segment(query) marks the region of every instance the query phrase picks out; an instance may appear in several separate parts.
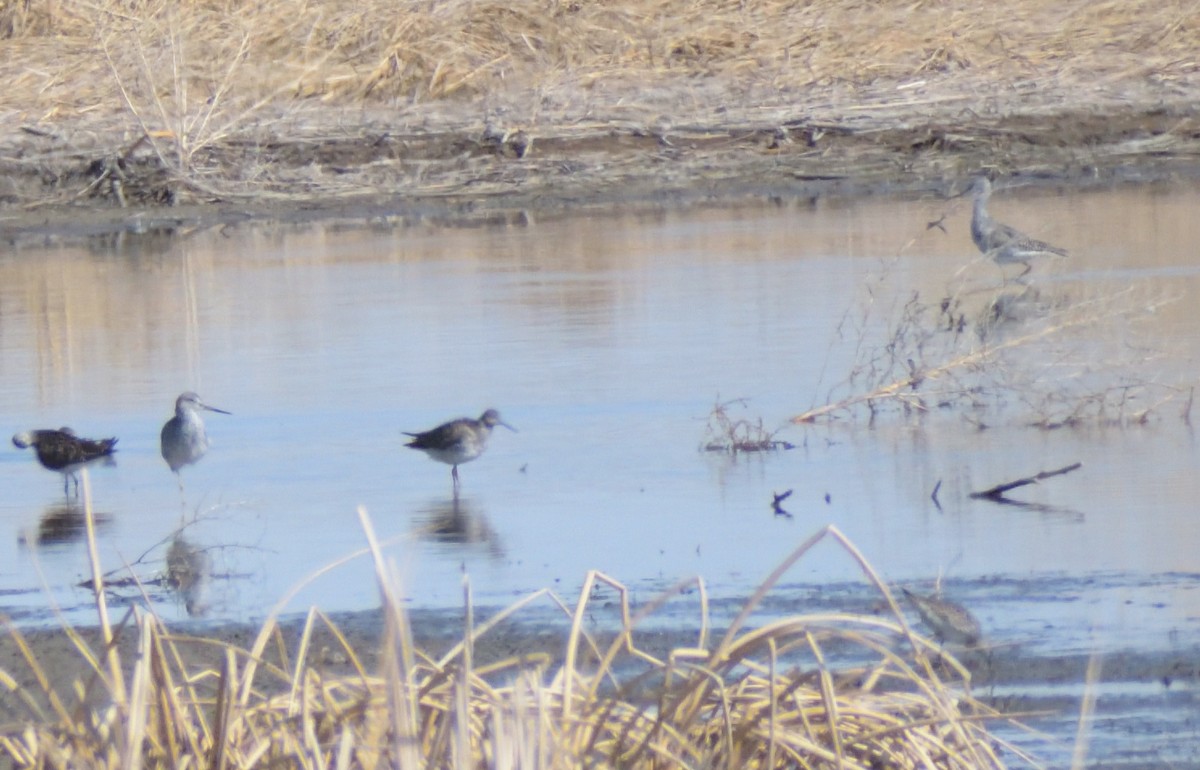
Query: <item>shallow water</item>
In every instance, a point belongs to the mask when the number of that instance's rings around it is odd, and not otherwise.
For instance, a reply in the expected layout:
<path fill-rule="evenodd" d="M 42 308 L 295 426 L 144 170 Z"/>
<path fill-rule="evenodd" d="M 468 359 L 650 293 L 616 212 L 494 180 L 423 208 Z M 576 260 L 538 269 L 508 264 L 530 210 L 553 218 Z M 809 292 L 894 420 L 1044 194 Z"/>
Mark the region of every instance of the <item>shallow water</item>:
<path fill-rule="evenodd" d="M 979 259 L 968 237 L 966 202 L 869 200 L 587 215 L 456 228 L 376 222 L 238 228 L 5 253 L 0 259 L 0 414 L 11 431 L 68 424 L 84 435 L 120 437 L 117 463 L 89 473 L 104 566 L 155 579 L 182 511 L 192 522 L 184 536 L 205 553 L 214 576 L 186 600 L 151 584 L 146 590 L 167 618 L 254 619 L 310 575 L 365 546 L 356 508 L 366 509 L 416 608 L 460 605 L 464 573 L 479 604 L 502 604 L 544 586 L 572 597 L 588 569 L 603 570 L 645 598 L 680 579 L 699 574 L 714 597 L 742 597 L 807 537 L 830 522 L 847 534 L 884 578 L 929 589 L 941 573 L 948 593 L 972 607 L 992 642 L 1063 653 L 1126 649 L 1195 652 L 1200 624 L 1200 551 L 1195 525 L 1199 452 L 1180 397 L 1155 409 L 1147 426 L 1029 429 L 1025 389 L 1035 380 L 1130 382 L 1105 356 L 1126 354 L 1140 380 L 1185 388 L 1195 383 L 1200 342 L 1190 312 L 1200 298 L 1198 189 L 1150 187 L 1097 192 L 1002 190 L 992 199 L 993 214 L 1072 250 L 1071 259 L 1038 268 L 1031 280 L 1052 307 L 1095 301 L 1100 314 L 1134 311 L 1118 340 L 1098 321 L 1096 339 L 1076 334 L 1071 346 L 1096 349 L 1096 370 L 1083 375 L 1038 351 L 1003 404 L 976 412 L 958 405 L 921 416 L 887 408 L 873 421 L 861 410 L 818 425 L 788 426 L 788 417 L 855 390 L 841 385 L 867 351 L 885 349 L 889 325 L 914 294 L 931 303 L 956 286 L 964 298 L 1001 288 L 1001 272 Z M 11 449 L 0 454 L 0 608 L 24 623 L 48 623 L 57 607 L 75 622 L 92 622 L 86 549 L 77 532 L 38 534 L 41 519 L 69 518 L 59 477 L 37 467 L 31 453 Z M 403 434 L 492 406 L 520 431 L 498 429 L 484 458 L 461 467 L 462 494 L 455 503 L 448 468 L 403 447 Z M 185 470 L 183 497 L 158 453 L 158 432 L 179 392 L 191 389 L 233 415 L 205 415 L 213 448 L 200 464 Z M 284 608 L 362 609 L 377 605 L 371 560 L 359 557 L 312 579 Z M 700 451 L 713 404 L 739 397 L 730 414 L 762 422 L 795 450 L 736 456 Z M 847 553 L 822 543 L 785 576 L 794 591 L 862 577 Z M 1078 461 L 1082 469 L 1011 493 L 1030 508 L 969 499 L 969 492 Z M 790 489 L 786 517 L 772 514 L 772 494 Z M 118 601 L 139 601 L 140 590 L 129 585 L 113 594 Z M 945 214 L 946 232 L 925 226 Z M 1139 404 L 1172 395 L 1158 389 Z"/>

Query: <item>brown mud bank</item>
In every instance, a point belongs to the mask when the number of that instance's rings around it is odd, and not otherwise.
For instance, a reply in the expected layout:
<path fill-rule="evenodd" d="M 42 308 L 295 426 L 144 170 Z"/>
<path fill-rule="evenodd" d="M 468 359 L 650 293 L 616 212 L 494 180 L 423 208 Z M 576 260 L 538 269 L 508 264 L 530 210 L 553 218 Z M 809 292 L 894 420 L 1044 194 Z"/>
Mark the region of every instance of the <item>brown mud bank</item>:
<path fill-rule="evenodd" d="M 1200 162 L 1200 72 L 1194 53 L 1200 23 L 1193 7 L 1177 2 L 1015 3 L 786 2 L 697 3 L 686 0 L 621 0 L 609 3 L 465 0 L 405 4 L 317 0 L 303 5 L 273 1 L 254 4 L 12 4 L 0 10 L 0 77 L 7 86 L 0 140 L 0 236 L 7 239 L 177 232 L 257 218 L 296 220 L 335 217 L 460 221 L 592 206 L 673 205 L 747 197 L 853 195 L 892 190 L 949 192 L 978 170 L 1067 183 L 1197 175 Z"/>
<path fill-rule="evenodd" d="M 16 148 L 20 161 L 0 158 L 0 236 L 11 243 L 111 235 L 167 235 L 255 220 L 302 222 L 324 219 L 358 219 L 394 224 L 436 222 L 448 224 L 499 221 L 536 212 L 546 217 L 589 208 L 698 205 L 752 199 L 843 197 L 898 192 L 949 195 L 961 192 L 965 178 L 980 171 L 1022 178 L 1025 183 L 1081 186 L 1200 177 L 1200 110 L 1191 105 L 1127 104 L 1118 113 L 1086 110 L 980 118 L 966 106 L 953 118 L 899 113 L 884 107 L 845 119 L 788 118 L 776 123 L 731 123 L 721 120 L 654 127 L 605 124 L 542 127 L 537 133 L 468 124 L 444 130 L 407 130 L 373 123 L 336 131 L 253 137 L 215 144 L 205 150 L 205 164 L 233 177 L 248 165 L 269 169 L 271 184 L 249 192 L 222 191 L 165 167 L 158 156 L 143 145 L 117 155 L 75 148 L 56 135 L 26 134 Z"/>

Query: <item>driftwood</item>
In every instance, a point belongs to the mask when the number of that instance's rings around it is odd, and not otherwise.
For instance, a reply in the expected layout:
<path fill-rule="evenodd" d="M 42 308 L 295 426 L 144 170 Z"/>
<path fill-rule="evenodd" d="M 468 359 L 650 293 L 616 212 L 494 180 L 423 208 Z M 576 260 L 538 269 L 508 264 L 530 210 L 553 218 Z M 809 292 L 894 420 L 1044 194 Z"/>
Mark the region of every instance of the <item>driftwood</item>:
<path fill-rule="evenodd" d="M 970 493 L 969 497 L 973 499 L 988 499 L 996 501 L 1002 501 L 1006 492 L 1026 485 L 1035 484 L 1043 480 L 1072 472 L 1082 467 L 1082 463 L 1078 462 L 1053 470 L 1041 472 L 1035 475 L 1000 484 L 983 491 Z"/>

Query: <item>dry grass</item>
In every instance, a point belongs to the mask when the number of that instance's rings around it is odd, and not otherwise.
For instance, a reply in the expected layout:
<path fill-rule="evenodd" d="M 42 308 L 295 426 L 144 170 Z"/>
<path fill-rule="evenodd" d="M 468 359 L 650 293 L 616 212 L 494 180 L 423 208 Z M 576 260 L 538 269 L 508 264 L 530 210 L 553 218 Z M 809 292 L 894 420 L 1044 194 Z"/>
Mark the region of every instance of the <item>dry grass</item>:
<path fill-rule="evenodd" d="M 25 110 L 41 104 L 47 110 L 28 119 L 75 117 L 96 109 L 123 111 L 113 89 L 116 80 L 135 84 L 149 102 L 169 95 L 184 112 L 203 117 L 212 99 L 247 107 L 263 101 L 315 99 L 349 105 L 489 96 L 506 92 L 533 92 L 551 101 L 573 89 L 620 92 L 624 97 L 652 99 L 654 86 L 711 77 L 720 81 L 729 95 L 750 84 L 787 92 L 835 83 L 865 85 L 880 81 L 973 72 L 1012 83 L 1053 73 L 1060 85 L 1073 78 L 1170 77 L 1195 72 L 1194 42 L 1200 35 L 1200 16 L 1190 2 L 1011 3 L 845 2 L 646 0 L 600 3 L 554 0 L 461 0 L 351 3 L 321 0 L 298 4 L 274 0 L 250 5 L 207 0 L 191 3 L 68 3 L 10 2 L 0 8 L 0 31 L 5 43 L 10 108 Z"/>
<path fill-rule="evenodd" d="M 742 415 L 746 410 L 748 403 L 744 398 L 715 403 L 707 419 L 706 434 L 701 446 L 704 451 L 736 454 L 740 452 L 760 452 L 795 448 L 789 442 L 774 438 L 778 430 L 770 431 L 765 428 L 761 416 L 753 419 Z"/>
<path fill-rule="evenodd" d="M 486 124 L 506 134 L 606 136 L 612 130 L 701 132 L 707 127 L 773 128 L 800 120 L 854 125 L 871 110 L 882 119 L 862 129 L 974 115 L 1053 110 L 1065 106 L 1088 111 L 1137 93 L 1140 101 L 1193 103 L 1200 21 L 1194 2 L 1159 2 L 985 3 L 910 2 L 625 0 L 621 2 L 448 0 L 263 2 L 45 2 L 18 0 L 0 5 L 0 78 L 6 84 L 5 123 L 56 139 L 54 150 L 95 148 L 117 199 L 123 197 L 121 173 L 108 170 L 146 150 L 163 174 L 200 196 L 269 189 L 284 195 L 288 184 L 265 185 L 258 152 L 281 137 L 362 138 L 364 124 L 386 134 L 465 126 L 482 135 Z M 0 137 L 25 149 L 13 162 L 31 162 L 26 135 Z M 312 164 L 320 153 L 301 148 L 292 164 Z"/>
<path fill-rule="evenodd" d="M 92 650 L 68 627 L 89 667 L 89 680 L 61 691 L 52 684 L 42 661 L 14 627 L 9 629 L 38 682 L 37 692 L 18 692 L 10 674 L 0 671 L 0 684 L 28 705 L 28 719 L 0 730 L 0 751 L 18 766 L 135 768 L 146 766 L 234 768 L 264 766 L 356 768 L 393 767 L 490 767 L 557 768 L 589 765 L 629 767 L 1002 768 L 998 744 L 986 731 L 986 722 L 999 717 L 970 696 L 969 677 L 959 663 L 910 630 L 887 587 L 841 533 L 829 526 L 809 539 L 769 576 L 722 637 L 711 644 L 700 582 L 701 610 L 695 647 L 675 649 L 661 659 L 638 647 L 638 626 L 669 594 L 633 614 L 623 585 L 599 573 L 590 572 L 574 608 L 557 602 L 571 623 L 560 664 L 536 654 L 478 666 L 474 657 L 491 629 L 546 592 L 527 599 L 477 626 L 468 609 L 461 643 L 437 659 L 416 649 L 393 574 L 362 514 L 382 594 L 384 635 L 379 671 L 370 671 L 333 622 L 312 610 L 293 656 L 274 619 L 266 621 L 250 649 L 221 644 L 216 667 L 197 667 L 191 652 L 216 642 L 173 634 L 154 614 L 136 613 L 136 657 L 122 660 L 115 644 Z M 857 562 L 891 610 L 883 617 L 831 614 L 785 617 L 751 629 L 746 623 L 764 596 L 814 545 L 831 538 Z M 603 644 L 585 630 L 593 590 L 602 584 L 619 593 L 622 624 L 611 644 Z M 324 672 L 312 647 L 318 627 L 332 633 L 352 673 L 338 676 Z M 96 589 L 102 639 L 111 640 L 120 632 L 107 619 L 103 590 Z"/>

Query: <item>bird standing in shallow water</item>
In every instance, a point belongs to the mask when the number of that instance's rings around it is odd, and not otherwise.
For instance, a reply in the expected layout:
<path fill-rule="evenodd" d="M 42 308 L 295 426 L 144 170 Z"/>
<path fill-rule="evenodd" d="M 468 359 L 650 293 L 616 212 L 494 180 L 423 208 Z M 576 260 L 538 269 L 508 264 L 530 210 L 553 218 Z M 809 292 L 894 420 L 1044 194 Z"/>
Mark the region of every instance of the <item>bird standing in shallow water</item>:
<path fill-rule="evenodd" d="M 455 490 L 459 487 L 458 465 L 478 458 L 484 451 L 493 428 L 498 424 L 516 432 L 515 428 L 502 421 L 496 409 L 487 409 L 479 419 L 461 418 L 443 424 L 431 430 L 419 433 L 404 433 L 414 439 L 405 446 L 424 451 L 430 458 L 452 466 L 452 477 Z"/>
<path fill-rule="evenodd" d="M 922 620 L 934 632 L 934 636 L 938 641 L 960 644 L 969 647 L 977 647 L 982 637 L 982 629 L 977 619 L 962 605 L 934 596 L 922 596 L 903 587 L 903 592 L 916 609 Z"/>
<path fill-rule="evenodd" d="M 209 446 L 204 424 L 199 413 L 202 409 L 227 415 L 231 413 L 203 403 L 195 392 L 185 392 L 177 398 L 175 406 L 175 416 L 164 424 L 161 434 L 161 453 L 170 468 L 177 476 L 182 491 L 182 480 L 178 472 L 186 465 L 193 464 L 203 457 Z"/>
<path fill-rule="evenodd" d="M 116 438 L 109 438 L 96 440 L 78 437 L 70 428 L 64 427 L 57 430 L 33 430 L 15 434 L 12 439 L 15 446 L 22 449 L 34 446 L 40 464 L 47 469 L 62 473 L 64 478 L 64 495 L 69 494 L 69 482 L 74 479 L 78 494 L 78 479 L 75 475 L 76 470 L 90 463 L 110 457 L 115 450 Z"/>
<path fill-rule="evenodd" d="M 1007 225 L 994 221 L 985 208 L 992 192 L 991 182 L 985 176 L 975 177 L 970 189 L 974 196 L 971 230 L 972 239 L 982 253 L 1000 264 L 1024 264 L 1025 270 L 1019 275 L 1023 276 L 1032 270 L 1031 259 L 1046 255 L 1067 256 L 1067 251 L 1029 236 Z"/>

